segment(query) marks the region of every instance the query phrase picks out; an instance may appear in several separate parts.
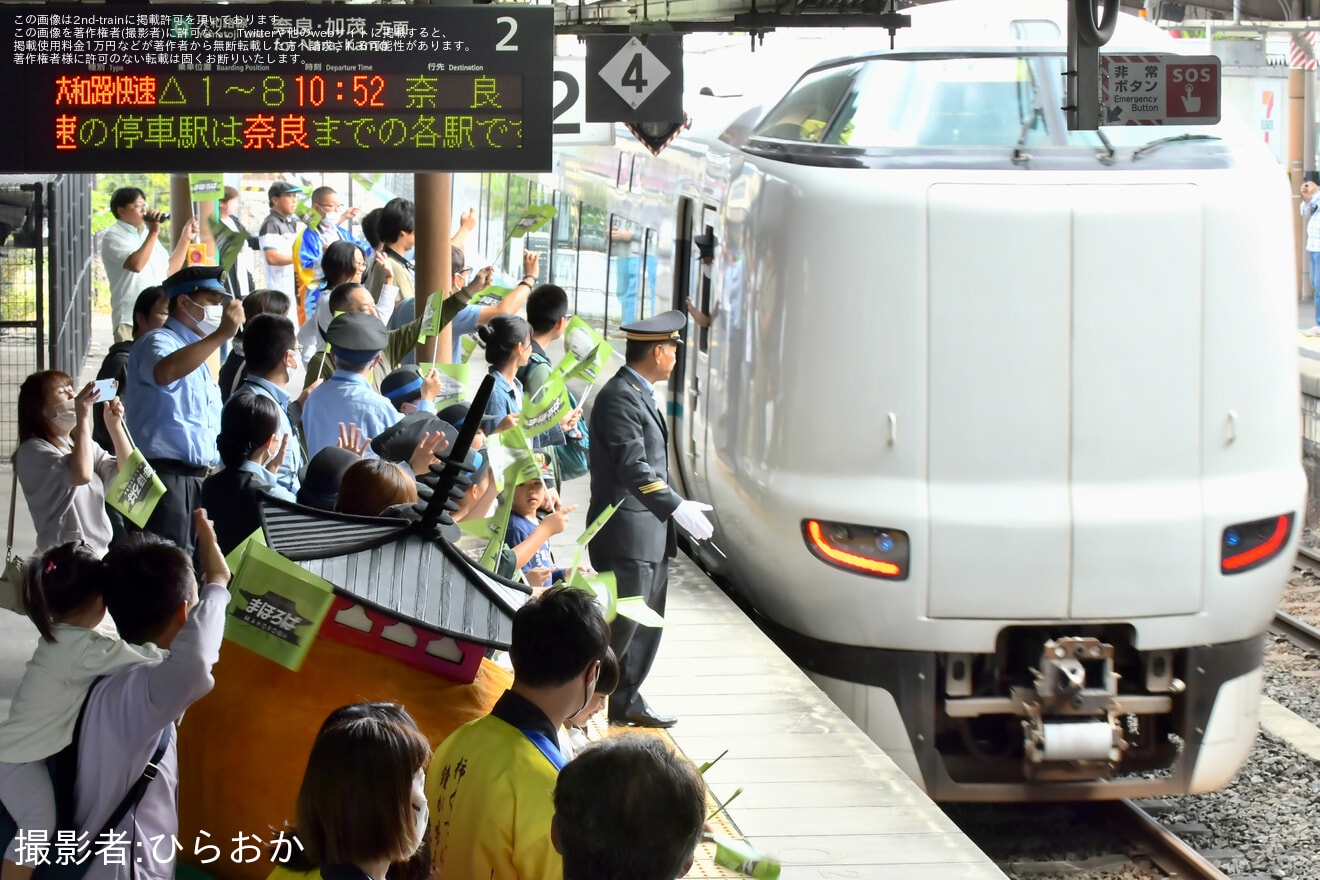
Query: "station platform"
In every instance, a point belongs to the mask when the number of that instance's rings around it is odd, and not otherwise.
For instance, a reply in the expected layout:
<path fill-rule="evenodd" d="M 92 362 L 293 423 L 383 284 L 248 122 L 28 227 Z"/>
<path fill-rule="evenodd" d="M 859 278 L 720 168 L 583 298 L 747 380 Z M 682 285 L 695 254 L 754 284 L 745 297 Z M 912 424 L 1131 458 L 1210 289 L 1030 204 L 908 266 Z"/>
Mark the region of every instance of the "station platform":
<path fill-rule="evenodd" d="M 681 555 L 672 562 L 665 635 L 644 692 L 657 710 L 679 716 L 679 724 L 667 732 L 678 748 L 698 765 L 728 753 L 705 773 L 713 799 L 721 804 L 743 789 L 727 811 L 711 822 L 718 832 L 744 838 L 783 864 L 783 880 L 843 877 L 915 880 L 986 880 L 1005 876 L 932 801 L 841 711 L 689 560 Z M 0 718 L 6 717 L 26 662 L 37 644 L 37 632 L 26 618 L 0 610 Z M 567 563 L 584 525 L 589 488 L 586 478 L 565 485 L 564 503 L 580 505 L 567 531 L 550 542 L 557 558 Z M 20 492 L 16 511 L 15 548 L 23 554 L 32 551 L 36 534 Z M 109 343 L 109 321 L 94 322 L 93 343 L 81 381 L 94 374 Z M 714 846 L 704 843 L 689 877 L 738 877 L 713 864 Z M 8 493 L 13 469 L 0 463 L 0 491 Z M 607 733 L 602 723 L 593 725 L 597 734 Z"/>
<path fill-rule="evenodd" d="M 697 765 L 729 752 L 704 774 L 713 797 L 721 803 L 743 790 L 726 812 L 731 826 L 758 849 L 783 862 L 783 880 L 844 877 L 903 880 L 986 880 L 1005 876 L 882 750 L 814 685 L 691 560 L 680 554 L 671 564 L 665 630 L 658 655 L 642 691 L 657 711 L 678 716 L 680 722 L 667 732 L 679 749 Z M 584 526 L 589 481 L 582 479 L 564 484 L 563 502 L 580 505 L 568 530 L 551 541 L 557 560 L 571 560 L 573 542 Z M 690 877 L 733 877 L 712 865 L 712 847 L 704 844 Z"/>

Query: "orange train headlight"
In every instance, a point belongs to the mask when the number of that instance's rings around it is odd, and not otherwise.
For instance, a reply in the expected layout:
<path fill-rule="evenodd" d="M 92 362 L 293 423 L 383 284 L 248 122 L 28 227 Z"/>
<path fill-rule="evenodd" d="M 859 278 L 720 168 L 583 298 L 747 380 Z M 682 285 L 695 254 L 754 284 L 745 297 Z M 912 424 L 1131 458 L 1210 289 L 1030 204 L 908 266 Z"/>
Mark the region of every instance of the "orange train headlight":
<path fill-rule="evenodd" d="M 830 565 L 859 574 L 893 580 L 904 580 L 908 576 L 910 545 L 907 533 L 896 529 L 813 520 L 808 519 L 802 522 L 804 538 L 813 555 Z"/>

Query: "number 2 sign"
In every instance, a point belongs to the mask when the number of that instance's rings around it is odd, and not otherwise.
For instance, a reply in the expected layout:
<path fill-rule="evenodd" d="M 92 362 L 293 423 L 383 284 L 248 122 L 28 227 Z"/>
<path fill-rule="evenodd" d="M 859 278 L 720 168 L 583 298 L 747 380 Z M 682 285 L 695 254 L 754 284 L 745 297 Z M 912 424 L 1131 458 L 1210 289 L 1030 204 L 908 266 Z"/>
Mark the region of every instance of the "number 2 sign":
<path fill-rule="evenodd" d="M 580 57 L 556 57 L 554 61 L 553 114 L 553 140 L 556 145 L 609 145 L 614 143 L 614 125 L 607 123 L 589 123 L 585 121 L 585 98 L 583 85 L 586 80 L 586 60 Z"/>
<path fill-rule="evenodd" d="M 586 122 L 678 122 L 683 120 L 682 98 L 683 82 L 681 38 L 672 36 L 651 36 L 645 42 L 633 36 L 593 36 L 587 38 L 586 77 Z"/>

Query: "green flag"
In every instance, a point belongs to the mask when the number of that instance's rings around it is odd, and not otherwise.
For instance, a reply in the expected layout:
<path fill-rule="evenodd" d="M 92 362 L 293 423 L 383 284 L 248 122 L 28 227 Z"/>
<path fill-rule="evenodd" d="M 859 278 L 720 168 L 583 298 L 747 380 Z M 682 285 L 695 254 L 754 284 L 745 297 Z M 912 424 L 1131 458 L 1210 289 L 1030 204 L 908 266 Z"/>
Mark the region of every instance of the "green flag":
<path fill-rule="evenodd" d="M 224 183 L 224 173 L 196 173 L 189 174 L 190 200 L 194 202 L 213 201 L 221 199 L 223 195 Z"/>
<path fill-rule="evenodd" d="M 618 509 L 618 503 L 608 505 L 598 516 L 584 531 L 580 537 L 576 540 L 576 544 L 580 547 L 586 547 L 595 536 L 604 526 Z"/>
<path fill-rule="evenodd" d="M 230 585 L 233 597 L 227 613 L 225 633 L 226 638 L 293 671 L 298 670 L 333 602 L 333 586 L 260 543 L 249 540 L 241 561 Z"/>
<path fill-rule="evenodd" d="M 488 519 L 492 521 L 487 527 L 491 535 L 490 540 L 480 558 L 479 564 L 488 571 L 495 572 L 500 552 L 503 546 L 512 507 L 512 498 L 501 498 L 494 515 Z"/>
<path fill-rule="evenodd" d="M 518 426 L 525 436 L 529 438 L 537 436 L 555 427 L 573 408 L 564 376 L 552 370 L 549 375 L 539 388 L 525 400 Z"/>
<path fill-rule="evenodd" d="M 295 209 L 295 213 L 307 226 L 311 230 L 316 230 L 320 225 L 324 218 L 312 205 L 310 201 L 306 202 L 299 201 Z"/>
<path fill-rule="evenodd" d="M 107 492 L 107 503 L 126 517 L 140 528 L 144 528 L 156 506 L 167 490 L 139 449 L 135 449 L 130 457 L 119 470 L 118 474 Z"/>
<path fill-rule="evenodd" d="M 601 342 L 583 359 L 574 365 L 567 373 L 566 379 L 578 379 L 589 385 L 594 385 L 607 364 L 610 356 L 613 352 L 613 346 L 607 342 Z"/>
<path fill-rule="evenodd" d="M 474 306 L 482 308 L 499 305 L 513 290 L 492 285 L 472 296 L 469 306 Z"/>
<path fill-rule="evenodd" d="M 464 336 L 461 340 L 461 362 L 465 364 L 468 363 L 477 345 L 477 340 L 471 336 Z"/>
<path fill-rule="evenodd" d="M 662 616 L 649 607 L 642 596 L 622 597 L 616 601 L 615 609 L 618 615 L 625 617 L 641 625 L 660 629 L 666 625 Z"/>
<path fill-rule="evenodd" d="M 530 480 L 541 478 L 541 470 L 538 457 L 533 450 L 528 439 L 520 427 L 516 426 L 500 432 L 487 441 L 487 448 L 495 453 L 492 457 L 492 464 L 499 488 L 514 487 Z"/>
<path fill-rule="evenodd" d="M 575 565 L 570 571 L 566 584 L 570 588 L 581 589 L 593 595 L 597 601 L 607 622 L 612 622 L 616 616 L 619 600 L 617 596 L 617 584 L 614 572 L 605 572 L 592 575 L 583 574 Z"/>
<path fill-rule="evenodd" d="M 266 544 L 263 529 L 259 528 L 232 549 L 225 559 L 231 573 L 236 573 L 242 561 L 248 545 L 252 543 Z"/>
<path fill-rule="evenodd" d="M 565 328 L 564 342 L 565 356 L 558 366 L 562 373 L 567 376 L 579 365 L 592 359 L 599 348 L 605 341 L 597 332 L 578 316 L 574 315 Z M 605 358 L 609 356 L 610 349 L 605 352 Z"/>
<path fill-rule="evenodd" d="M 485 375 L 467 364 L 423 363 L 418 365 L 424 378 L 433 367 L 441 373 L 441 388 L 435 399 L 435 405 L 437 410 L 457 401 L 464 400 L 471 400 Z"/>
<path fill-rule="evenodd" d="M 519 238 L 531 233 L 538 231 L 557 214 L 557 209 L 551 204 L 532 205 L 526 209 L 518 221 L 510 231 L 509 238 Z"/>

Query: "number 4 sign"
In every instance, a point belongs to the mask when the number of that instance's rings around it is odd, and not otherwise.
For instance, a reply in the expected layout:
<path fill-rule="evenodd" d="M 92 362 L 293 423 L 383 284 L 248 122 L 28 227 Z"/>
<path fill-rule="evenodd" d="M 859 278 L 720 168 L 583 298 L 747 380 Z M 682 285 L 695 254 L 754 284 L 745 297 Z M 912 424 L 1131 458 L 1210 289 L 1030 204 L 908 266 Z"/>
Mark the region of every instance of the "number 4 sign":
<path fill-rule="evenodd" d="M 586 122 L 677 122 L 683 119 L 682 98 L 683 82 L 681 37 L 671 36 L 651 36 L 644 42 L 636 37 L 620 36 L 587 37 L 586 80 Z"/>
<path fill-rule="evenodd" d="M 1220 61 L 1215 56 L 1147 55 L 1100 55 L 1102 125 L 1175 125 L 1216 124 L 1220 119 Z"/>

